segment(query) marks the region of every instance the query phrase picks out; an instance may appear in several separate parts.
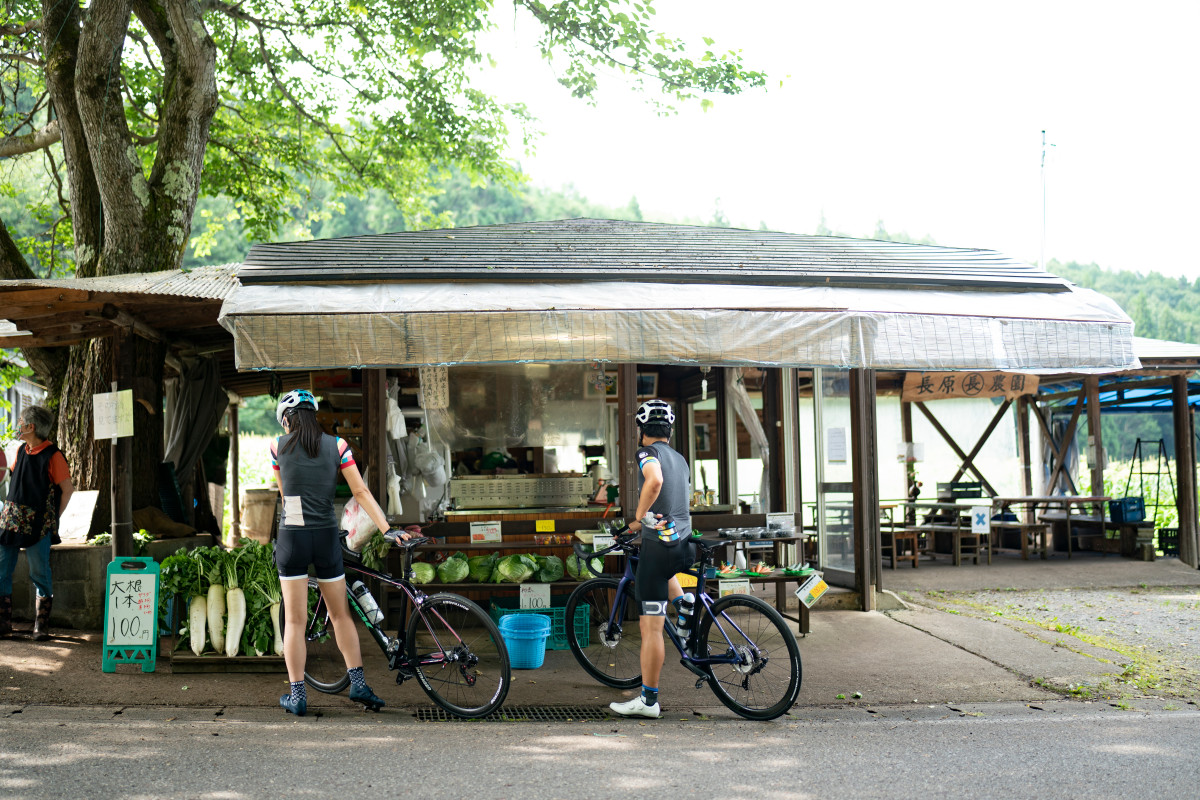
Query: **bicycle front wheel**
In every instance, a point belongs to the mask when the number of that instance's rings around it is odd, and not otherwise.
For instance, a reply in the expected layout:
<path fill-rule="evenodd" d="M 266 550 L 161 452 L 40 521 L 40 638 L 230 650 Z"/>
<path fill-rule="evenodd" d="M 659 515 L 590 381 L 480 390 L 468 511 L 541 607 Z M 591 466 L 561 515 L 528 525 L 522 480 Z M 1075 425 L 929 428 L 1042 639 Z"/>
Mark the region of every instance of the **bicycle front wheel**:
<path fill-rule="evenodd" d="M 730 595 L 715 602 L 708 613 L 703 615 L 697 635 L 697 649 L 701 656 L 717 657 L 728 656 L 737 658 L 737 663 L 712 663 L 710 686 L 720 701 L 739 715 L 753 720 L 770 720 L 779 717 L 794 705 L 800 691 L 802 676 L 801 659 L 798 645 L 784 618 L 773 608 L 760 599 L 743 595 Z"/>
<path fill-rule="evenodd" d="M 448 712 L 462 718 L 484 717 L 502 705 L 510 686 L 510 665 L 506 646 L 496 624 L 477 604 L 456 594 L 437 594 L 428 598 L 410 618 L 407 633 L 408 658 L 422 688 L 433 702 Z"/>
<path fill-rule="evenodd" d="M 306 642 L 305 681 L 316 690 L 326 693 L 340 693 L 350 684 L 344 658 L 336 642 L 326 605 L 320 593 L 318 582 L 315 578 L 308 578 L 306 623 L 304 633 Z"/>
<path fill-rule="evenodd" d="M 584 670 L 594 678 L 607 686 L 624 689 L 634 688 L 641 684 L 640 652 L 642 640 L 640 632 L 639 617 L 631 591 L 622 592 L 618 598 L 619 581 L 612 578 L 596 578 L 584 582 L 571 593 L 564 609 L 567 639 L 571 651 Z M 586 635 L 577 623 L 587 619 Z"/>

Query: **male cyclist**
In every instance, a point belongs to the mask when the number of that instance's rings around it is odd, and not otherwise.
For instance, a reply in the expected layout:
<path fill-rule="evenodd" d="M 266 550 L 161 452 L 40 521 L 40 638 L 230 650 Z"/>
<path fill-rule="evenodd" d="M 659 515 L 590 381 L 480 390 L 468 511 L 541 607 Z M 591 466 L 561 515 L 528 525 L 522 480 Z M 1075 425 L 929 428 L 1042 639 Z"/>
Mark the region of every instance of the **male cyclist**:
<path fill-rule="evenodd" d="M 656 399 L 642 404 L 635 415 L 640 431 L 637 454 L 639 496 L 636 515 L 629 525 L 630 532 L 642 531 L 642 541 L 635 579 L 635 598 L 640 607 L 642 691 L 638 696 L 627 702 L 609 704 L 612 711 L 623 716 L 659 717 L 658 685 L 665 654 L 663 635 L 668 601 L 679 603 L 683 591 L 675 575 L 695 563 L 695 547 L 688 540 L 691 534 L 689 499 L 691 495 L 690 470 L 686 460 L 669 445 L 675 417 L 669 403 Z M 674 521 L 674 528 L 644 530 L 640 520 L 650 511 L 661 518 L 660 522 Z"/>

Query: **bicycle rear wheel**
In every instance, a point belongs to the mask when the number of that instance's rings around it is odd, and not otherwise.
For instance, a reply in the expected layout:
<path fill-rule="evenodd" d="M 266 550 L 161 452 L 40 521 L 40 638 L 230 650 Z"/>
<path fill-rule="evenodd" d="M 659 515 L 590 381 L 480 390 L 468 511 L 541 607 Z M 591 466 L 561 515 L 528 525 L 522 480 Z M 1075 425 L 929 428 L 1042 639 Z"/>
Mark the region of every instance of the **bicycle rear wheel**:
<path fill-rule="evenodd" d="M 461 596 L 445 593 L 430 596 L 410 618 L 407 630 L 407 650 L 410 665 L 414 667 L 419 684 L 433 702 L 451 714 L 465 718 L 484 717 L 502 705 L 510 686 L 510 668 L 507 650 L 496 624 L 477 604 Z"/>
<path fill-rule="evenodd" d="M 304 633 L 307 648 L 304 676 L 307 684 L 324 693 L 340 693 L 349 685 L 349 677 L 346 670 L 345 661 L 335 639 L 325 603 L 320 594 L 318 582 L 315 578 L 308 578 L 308 608 Z"/>
<path fill-rule="evenodd" d="M 610 619 L 617 600 L 619 581 L 612 578 L 596 578 L 584 582 L 571 593 L 564 609 L 567 639 L 571 651 L 584 670 L 594 678 L 607 686 L 626 689 L 641 685 L 640 651 L 642 642 L 639 621 L 631 591 L 622 594 L 619 608 L 611 624 Z M 586 642 L 582 641 L 574 623 L 578 613 L 588 620 Z"/>
<path fill-rule="evenodd" d="M 718 663 L 710 665 L 712 674 L 711 688 L 723 704 L 743 717 L 756 720 L 768 720 L 778 718 L 794 705 L 801 687 L 802 671 L 799 647 L 784 618 L 773 608 L 760 599 L 743 595 L 731 595 L 714 602 L 710 614 L 704 614 L 697 632 L 697 650 L 701 656 L 719 657 L 731 654 L 738 656 L 738 663 Z"/>

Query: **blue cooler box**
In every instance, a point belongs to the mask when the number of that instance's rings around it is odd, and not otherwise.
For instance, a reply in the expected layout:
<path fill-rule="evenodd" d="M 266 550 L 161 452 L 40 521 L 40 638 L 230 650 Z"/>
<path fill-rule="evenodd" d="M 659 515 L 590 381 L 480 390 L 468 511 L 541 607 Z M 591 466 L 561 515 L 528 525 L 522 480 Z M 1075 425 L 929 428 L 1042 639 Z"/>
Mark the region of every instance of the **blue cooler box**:
<path fill-rule="evenodd" d="M 1109 501 L 1109 513 L 1111 521 L 1115 523 L 1133 523 L 1145 521 L 1144 499 L 1140 497 L 1127 497 Z"/>

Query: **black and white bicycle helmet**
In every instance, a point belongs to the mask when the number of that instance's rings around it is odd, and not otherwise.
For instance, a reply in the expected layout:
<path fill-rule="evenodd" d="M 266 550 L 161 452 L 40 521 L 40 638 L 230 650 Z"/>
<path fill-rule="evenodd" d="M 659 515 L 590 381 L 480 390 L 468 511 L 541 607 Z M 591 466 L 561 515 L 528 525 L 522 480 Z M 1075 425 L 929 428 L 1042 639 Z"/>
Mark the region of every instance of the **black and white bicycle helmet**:
<path fill-rule="evenodd" d="M 301 406 L 303 404 L 309 404 L 314 411 L 318 408 L 318 403 L 314 395 L 308 390 L 299 389 L 291 391 L 284 395 L 278 402 L 276 413 L 278 423 L 282 428 L 284 415 L 287 410 Z"/>
<path fill-rule="evenodd" d="M 639 426 L 654 423 L 662 423 L 673 425 L 676 417 L 669 403 L 659 399 L 652 399 L 640 405 L 635 416 L 636 421 Z"/>

